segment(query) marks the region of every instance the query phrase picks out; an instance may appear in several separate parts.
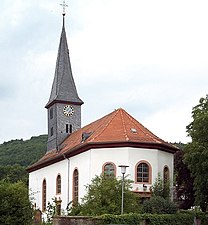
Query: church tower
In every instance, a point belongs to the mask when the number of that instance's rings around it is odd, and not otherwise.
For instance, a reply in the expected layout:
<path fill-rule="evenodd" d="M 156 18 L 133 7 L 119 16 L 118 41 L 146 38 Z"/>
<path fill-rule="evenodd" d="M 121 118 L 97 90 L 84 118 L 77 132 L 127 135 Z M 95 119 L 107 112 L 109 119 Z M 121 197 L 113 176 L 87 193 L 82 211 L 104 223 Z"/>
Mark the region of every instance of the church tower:
<path fill-rule="evenodd" d="M 57 59 L 54 78 L 50 96 L 49 100 L 45 107 L 47 109 L 48 119 L 48 132 L 47 151 L 55 149 L 58 151 L 60 145 L 67 136 L 81 127 L 81 106 L 84 102 L 79 98 L 73 77 L 72 72 L 67 41 L 65 29 L 65 13 L 63 13 L 63 25 L 60 40 Z"/>

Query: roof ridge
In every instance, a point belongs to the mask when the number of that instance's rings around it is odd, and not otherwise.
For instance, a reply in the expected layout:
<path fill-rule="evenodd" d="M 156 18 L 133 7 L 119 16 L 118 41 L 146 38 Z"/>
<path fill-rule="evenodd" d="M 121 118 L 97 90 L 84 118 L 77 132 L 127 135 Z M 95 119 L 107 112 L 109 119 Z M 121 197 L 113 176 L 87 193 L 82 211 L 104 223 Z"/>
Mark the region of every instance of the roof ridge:
<path fill-rule="evenodd" d="M 157 139 L 160 139 L 162 142 L 163 140 L 158 137 L 154 134 L 148 129 L 138 121 L 126 112 L 126 114 L 129 118 L 134 124 L 137 128 L 139 128 L 139 129 L 142 133 L 150 138 L 154 141 L 160 143 Z M 141 126 L 146 130 L 150 133 L 145 132 L 140 128 L 138 126 L 139 123 L 140 125 Z M 154 136 L 149 135 L 151 134 Z M 155 136 L 156 138 L 153 137 Z"/>
<path fill-rule="evenodd" d="M 124 134 L 126 135 L 124 135 L 127 141 L 129 141 L 129 138 L 127 134 L 126 125 L 124 120 L 123 113 L 124 110 L 121 110 L 122 126 L 123 124 Z"/>
<path fill-rule="evenodd" d="M 91 139 L 91 141 L 95 140 L 98 136 L 100 136 L 109 125 L 118 113 L 119 111 L 120 110 L 116 110 L 110 114 L 107 114 L 110 116 L 111 114 L 111 118 L 110 119 L 103 128 L 99 133 L 98 131 L 98 134 Z"/>

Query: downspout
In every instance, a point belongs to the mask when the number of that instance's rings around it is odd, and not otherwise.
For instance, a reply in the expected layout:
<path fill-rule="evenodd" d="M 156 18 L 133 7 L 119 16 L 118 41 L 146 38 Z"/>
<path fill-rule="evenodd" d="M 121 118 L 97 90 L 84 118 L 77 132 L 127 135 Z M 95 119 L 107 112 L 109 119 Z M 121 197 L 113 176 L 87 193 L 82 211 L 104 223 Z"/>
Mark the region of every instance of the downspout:
<path fill-rule="evenodd" d="M 65 154 L 63 154 L 64 157 L 67 161 L 67 207 L 69 203 L 69 158 L 66 158 Z"/>

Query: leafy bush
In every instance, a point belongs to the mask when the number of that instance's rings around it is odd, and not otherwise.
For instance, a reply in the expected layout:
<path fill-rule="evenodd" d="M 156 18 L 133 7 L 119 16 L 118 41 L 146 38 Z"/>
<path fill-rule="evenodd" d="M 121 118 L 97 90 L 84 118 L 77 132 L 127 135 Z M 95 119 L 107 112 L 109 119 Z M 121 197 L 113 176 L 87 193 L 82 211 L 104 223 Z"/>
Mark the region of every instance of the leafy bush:
<path fill-rule="evenodd" d="M 114 177 L 96 176 L 92 181 L 90 185 L 87 186 L 87 193 L 82 200 L 81 204 L 72 205 L 72 207 L 69 207 L 69 215 L 76 215 L 95 216 L 105 214 L 120 214 L 121 210 L 121 180 Z M 139 200 L 139 196 L 134 193 L 130 190 L 132 182 L 125 178 L 124 203 L 124 213 L 136 212 L 140 212 Z"/>
<path fill-rule="evenodd" d="M 158 178 L 156 178 L 156 180 L 152 187 L 151 188 L 153 197 L 154 196 L 158 196 L 162 197 L 166 199 L 166 198 L 170 198 L 170 183 L 168 179 L 165 183 L 163 180 L 164 179 L 162 179 L 160 174 L 158 174 Z"/>
<path fill-rule="evenodd" d="M 138 214 L 130 213 L 131 214 L 126 214 L 118 215 L 106 214 L 95 218 L 99 219 L 98 225 L 99 224 L 121 224 L 136 225 L 140 225 L 140 224 L 145 218 L 146 217 L 142 214 Z"/>
<path fill-rule="evenodd" d="M 207 225 L 208 223 L 208 214 L 198 210 L 180 210 L 180 214 L 184 214 L 188 215 L 187 214 L 192 216 L 193 218 L 200 219 L 201 221 L 201 225 Z"/>
<path fill-rule="evenodd" d="M 102 225 L 111 224 L 121 224 L 136 225 L 140 225 L 142 221 L 146 221 L 146 224 L 151 225 L 192 225 L 194 221 L 194 216 L 190 214 L 177 213 L 175 214 L 133 214 L 113 215 L 103 215 L 96 218 L 100 220 L 99 221 L 98 224 Z M 201 224 L 204 225 L 206 224 Z"/>
<path fill-rule="evenodd" d="M 0 224 L 9 225 L 14 225 L 19 224 L 24 225 L 28 225 L 32 224 L 32 220 L 33 212 L 30 201 L 28 195 L 28 190 L 25 184 L 21 182 L 15 183 L 11 183 L 3 181 L 0 181 Z"/>
<path fill-rule="evenodd" d="M 177 212 L 177 208 L 175 204 L 171 201 L 169 199 L 165 199 L 159 196 L 153 196 L 150 200 L 146 200 L 143 205 L 143 212 L 145 213 L 149 213 L 166 214 L 173 214 Z"/>
<path fill-rule="evenodd" d="M 178 213 L 176 214 L 149 214 L 147 218 L 148 224 L 149 225 L 192 225 L 194 221 L 194 220 L 193 216 L 189 215 L 187 215 Z"/>

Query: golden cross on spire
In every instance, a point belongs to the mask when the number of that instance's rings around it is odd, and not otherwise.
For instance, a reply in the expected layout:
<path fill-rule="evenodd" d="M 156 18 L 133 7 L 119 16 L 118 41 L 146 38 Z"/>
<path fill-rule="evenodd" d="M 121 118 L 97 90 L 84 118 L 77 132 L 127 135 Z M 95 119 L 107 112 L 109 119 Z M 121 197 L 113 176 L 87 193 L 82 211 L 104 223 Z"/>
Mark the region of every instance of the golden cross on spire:
<path fill-rule="evenodd" d="M 62 15 L 65 16 L 65 8 L 69 6 L 65 3 L 65 0 L 63 0 L 63 4 L 59 4 L 63 7 L 63 11 Z"/>

